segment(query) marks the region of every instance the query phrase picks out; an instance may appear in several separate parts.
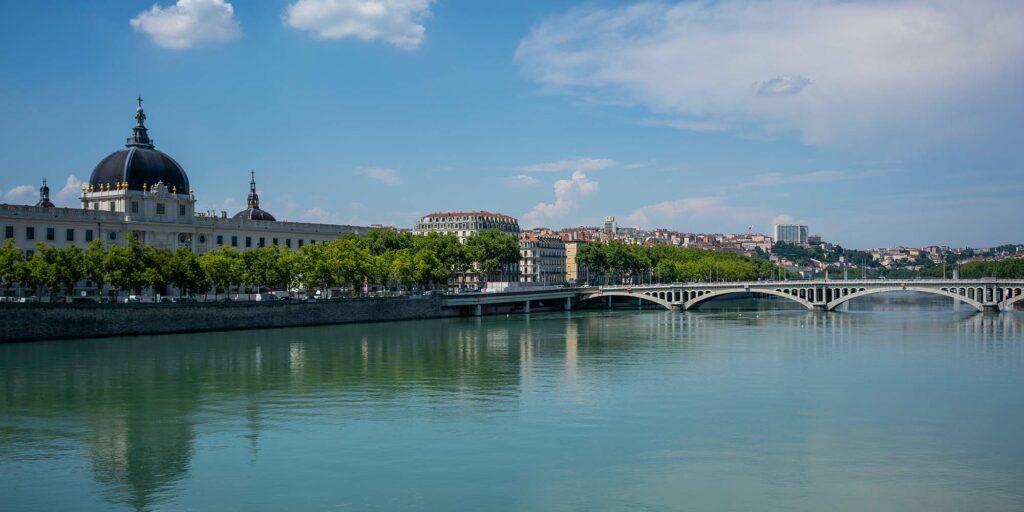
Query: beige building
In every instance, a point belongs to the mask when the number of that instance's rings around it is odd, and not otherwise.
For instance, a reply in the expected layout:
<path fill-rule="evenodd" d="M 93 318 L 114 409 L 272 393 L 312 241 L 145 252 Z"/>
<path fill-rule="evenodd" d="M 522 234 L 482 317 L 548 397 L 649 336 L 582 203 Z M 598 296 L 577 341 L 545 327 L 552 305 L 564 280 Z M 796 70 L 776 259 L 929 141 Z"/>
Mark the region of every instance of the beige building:
<path fill-rule="evenodd" d="M 565 278 L 566 282 L 572 285 L 586 281 L 585 276 L 581 276 L 579 267 L 577 263 L 577 254 L 580 247 L 587 242 L 580 240 L 563 240 L 565 251 Z"/>
<path fill-rule="evenodd" d="M 534 232 L 524 232 L 519 235 L 520 252 L 521 256 L 519 265 L 520 273 L 520 282 L 544 285 L 561 285 L 566 283 L 566 247 L 560 236 L 553 234 L 541 234 Z"/>

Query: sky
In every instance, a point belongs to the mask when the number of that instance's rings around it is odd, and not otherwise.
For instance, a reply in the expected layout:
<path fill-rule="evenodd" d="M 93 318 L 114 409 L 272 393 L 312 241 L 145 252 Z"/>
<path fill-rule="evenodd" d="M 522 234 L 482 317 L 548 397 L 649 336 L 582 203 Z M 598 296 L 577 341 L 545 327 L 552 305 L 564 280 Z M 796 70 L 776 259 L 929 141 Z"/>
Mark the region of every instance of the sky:
<path fill-rule="evenodd" d="M 122 146 L 134 123 L 135 97 L 142 95 L 154 143 L 185 167 L 197 198 L 197 211 L 238 211 L 244 207 L 250 170 L 255 171 L 262 207 L 282 220 L 410 227 L 426 212 L 481 209 L 515 215 L 525 228 L 598 225 L 610 214 L 623 226 L 662 227 L 688 232 L 770 233 L 774 223 L 807 223 L 811 233 L 851 248 L 914 245 L 986 246 L 1024 241 L 1024 158 L 1024 2 L 1013 0 L 797 1 L 793 0 L 650 2 L 411 0 L 122 0 L 22 2 L 10 0 L 0 21 L 0 203 L 34 203 L 41 178 L 47 178 L 57 205 L 76 206 L 80 187 L 103 157 Z"/>

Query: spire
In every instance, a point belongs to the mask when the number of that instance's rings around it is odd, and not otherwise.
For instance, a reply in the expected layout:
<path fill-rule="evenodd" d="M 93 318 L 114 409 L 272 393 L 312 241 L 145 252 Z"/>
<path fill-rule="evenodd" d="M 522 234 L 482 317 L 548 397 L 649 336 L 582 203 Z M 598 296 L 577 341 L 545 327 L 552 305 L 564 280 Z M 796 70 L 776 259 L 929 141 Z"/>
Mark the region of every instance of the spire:
<path fill-rule="evenodd" d="M 154 148 L 153 142 L 148 135 L 148 130 L 144 125 L 146 118 L 142 105 L 143 100 L 140 95 L 137 99 L 138 105 L 135 116 L 137 126 L 133 127 L 132 134 L 127 140 L 126 146 L 133 147 L 137 147 Z"/>
<path fill-rule="evenodd" d="M 254 176 L 254 171 L 251 170 L 250 191 L 248 197 L 248 207 L 251 209 L 259 209 L 259 198 L 256 189 L 255 181 Z"/>
<path fill-rule="evenodd" d="M 35 206 L 40 207 L 46 207 L 51 208 L 55 206 L 50 200 L 50 190 L 47 184 L 47 180 L 44 178 L 42 181 L 42 185 L 39 190 L 40 192 L 40 198 Z"/>

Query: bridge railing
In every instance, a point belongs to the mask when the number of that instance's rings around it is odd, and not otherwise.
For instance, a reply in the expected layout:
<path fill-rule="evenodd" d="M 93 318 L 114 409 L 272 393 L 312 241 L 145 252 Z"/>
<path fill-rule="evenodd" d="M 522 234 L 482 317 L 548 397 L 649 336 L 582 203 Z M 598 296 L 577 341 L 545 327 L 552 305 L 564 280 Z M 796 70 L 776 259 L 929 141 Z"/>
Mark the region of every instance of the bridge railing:
<path fill-rule="evenodd" d="M 1024 284 L 1024 279 L 1008 279 L 998 278 L 976 279 L 885 279 L 835 279 L 743 281 L 689 282 L 596 286 L 601 290 L 611 290 L 640 289 L 644 290 L 695 287 L 715 288 L 724 287 L 769 286 L 791 286 L 795 287 L 829 285 L 837 286 L 852 285 L 869 285 L 873 286 L 884 285 L 898 286 L 902 284 L 927 285 L 979 285 Z"/>

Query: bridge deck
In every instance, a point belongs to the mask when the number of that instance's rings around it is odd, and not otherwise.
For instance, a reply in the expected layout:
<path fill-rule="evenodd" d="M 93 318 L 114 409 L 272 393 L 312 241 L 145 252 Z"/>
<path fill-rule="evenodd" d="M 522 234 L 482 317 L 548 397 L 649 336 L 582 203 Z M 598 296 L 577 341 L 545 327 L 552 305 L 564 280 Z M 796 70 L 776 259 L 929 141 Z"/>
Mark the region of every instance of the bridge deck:
<path fill-rule="evenodd" d="M 677 283 L 534 289 L 499 292 L 470 293 L 444 296 L 442 303 L 447 307 L 488 306 L 523 303 L 527 311 L 532 301 L 565 300 L 568 308 L 579 301 L 607 297 L 632 297 L 656 303 L 670 309 L 690 309 L 716 297 L 739 293 L 758 293 L 772 295 L 795 301 L 810 309 L 831 310 L 850 300 L 870 294 L 900 291 L 914 291 L 945 296 L 958 300 L 980 310 L 995 311 L 1009 309 L 1016 302 L 1024 301 L 1024 279 L 978 279 L 974 280 L 930 279 L 896 280 L 880 279 L 854 279 L 846 280 L 770 281 L 691 283 Z"/>

